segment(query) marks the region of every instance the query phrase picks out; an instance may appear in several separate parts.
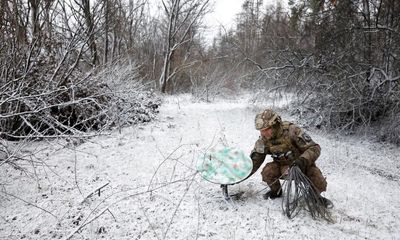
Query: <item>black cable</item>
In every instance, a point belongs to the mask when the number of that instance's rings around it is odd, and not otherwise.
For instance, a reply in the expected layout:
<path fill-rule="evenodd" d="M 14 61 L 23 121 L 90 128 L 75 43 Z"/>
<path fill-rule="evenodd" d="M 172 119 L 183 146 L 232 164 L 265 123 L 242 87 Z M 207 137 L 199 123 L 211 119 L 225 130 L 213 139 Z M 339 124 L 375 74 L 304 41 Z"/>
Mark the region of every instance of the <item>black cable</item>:
<path fill-rule="evenodd" d="M 292 166 L 289 170 L 287 177 L 283 183 L 283 188 L 282 209 L 284 213 L 287 217 L 291 219 L 295 217 L 299 213 L 302 208 L 304 208 L 309 211 L 313 219 L 320 218 L 332 223 L 333 221 L 330 211 L 326 207 L 318 192 L 313 184 L 306 175 L 302 173 L 302 172 L 298 166 Z"/>

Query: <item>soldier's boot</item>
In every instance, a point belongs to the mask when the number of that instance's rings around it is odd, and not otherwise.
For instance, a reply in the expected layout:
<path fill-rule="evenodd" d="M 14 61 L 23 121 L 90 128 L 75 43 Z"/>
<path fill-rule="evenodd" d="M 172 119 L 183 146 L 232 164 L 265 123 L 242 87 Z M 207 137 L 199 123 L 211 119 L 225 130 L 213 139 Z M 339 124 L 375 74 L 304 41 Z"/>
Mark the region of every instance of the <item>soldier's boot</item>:
<path fill-rule="evenodd" d="M 330 209 L 334 207 L 332 206 L 334 206 L 332 201 L 322 196 L 319 197 L 322 204 L 325 208 Z"/>
<path fill-rule="evenodd" d="M 277 191 L 279 192 L 271 191 L 271 190 L 269 191 L 263 195 L 263 198 L 266 199 L 273 199 L 278 198 L 282 196 L 282 191 L 280 190 Z"/>

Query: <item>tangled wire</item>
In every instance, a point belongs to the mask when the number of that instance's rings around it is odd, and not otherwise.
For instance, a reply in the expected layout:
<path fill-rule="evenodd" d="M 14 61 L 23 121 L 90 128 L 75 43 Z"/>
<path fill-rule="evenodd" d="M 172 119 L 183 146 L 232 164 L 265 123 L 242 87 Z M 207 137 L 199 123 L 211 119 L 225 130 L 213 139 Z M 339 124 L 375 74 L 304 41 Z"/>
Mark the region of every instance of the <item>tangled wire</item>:
<path fill-rule="evenodd" d="M 310 212 L 313 219 L 320 218 L 327 220 L 329 222 L 333 222 L 331 214 L 328 210 L 324 205 L 323 201 L 312 183 L 307 176 L 303 174 L 299 167 L 294 166 L 289 169 L 289 173 L 286 179 L 283 184 L 283 191 L 282 208 L 285 215 L 291 219 L 295 217 L 300 211 L 303 207 Z"/>

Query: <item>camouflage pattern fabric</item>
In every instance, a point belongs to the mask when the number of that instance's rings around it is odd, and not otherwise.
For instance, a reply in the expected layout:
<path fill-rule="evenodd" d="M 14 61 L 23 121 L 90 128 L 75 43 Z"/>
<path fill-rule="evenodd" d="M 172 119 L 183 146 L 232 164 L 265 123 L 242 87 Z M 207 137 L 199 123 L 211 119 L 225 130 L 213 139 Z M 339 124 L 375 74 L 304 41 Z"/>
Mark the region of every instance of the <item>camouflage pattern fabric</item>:
<path fill-rule="evenodd" d="M 255 118 L 255 124 L 256 130 L 266 129 L 267 128 L 271 127 L 277 123 L 281 123 L 281 119 L 279 115 L 272 110 L 270 109 L 266 109 L 261 113 L 257 114 Z"/>
<path fill-rule="evenodd" d="M 301 158 L 305 163 L 306 170 L 306 174 L 320 192 L 326 191 L 327 183 L 320 170 L 315 163 L 319 156 L 321 151 L 320 146 L 312 140 L 312 138 L 299 127 L 293 123 L 284 121 L 274 131 L 278 133 L 277 136 L 269 140 L 261 137 L 257 140 L 251 155 L 254 167 L 251 174 L 257 171 L 264 161 L 267 155 L 271 155 L 273 162 L 266 164 L 261 173 L 264 182 L 266 182 L 270 187 L 272 191 L 277 191 L 281 188 L 278 179 L 288 168 L 292 164 L 294 160 Z"/>

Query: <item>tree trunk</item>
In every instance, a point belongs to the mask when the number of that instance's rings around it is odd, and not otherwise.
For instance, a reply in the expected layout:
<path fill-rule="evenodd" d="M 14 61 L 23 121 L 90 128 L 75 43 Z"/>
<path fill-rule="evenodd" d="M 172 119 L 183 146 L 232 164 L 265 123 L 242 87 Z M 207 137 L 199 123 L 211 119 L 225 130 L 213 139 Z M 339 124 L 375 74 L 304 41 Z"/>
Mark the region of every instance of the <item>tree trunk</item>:
<path fill-rule="evenodd" d="M 108 38 L 109 24 L 109 7 L 108 0 L 104 0 L 104 4 L 103 2 L 105 8 L 104 13 L 105 22 L 104 31 L 104 56 L 103 63 L 106 64 L 108 60 L 108 54 L 109 42 Z"/>
<path fill-rule="evenodd" d="M 177 16 L 178 7 L 180 0 L 173 0 L 172 6 L 169 12 L 168 32 L 167 33 L 167 44 L 165 53 L 164 58 L 163 71 L 161 75 L 160 80 L 161 92 L 166 94 L 166 90 L 167 82 L 169 79 L 170 67 L 171 63 L 170 63 L 172 52 L 170 51 L 174 51 L 171 49 L 174 43 L 174 40 L 173 31 L 175 19 Z"/>
<path fill-rule="evenodd" d="M 91 52 L 92 58 L 92 64 L 95 65 L 98 63 L 98 57 L 96 44 L 94 36 L 94 25 L 90 8 L 90 1 L 88 0 L 82 0 L 82 2 L 83 12 L 86 24 L 89 48 Z"/>

